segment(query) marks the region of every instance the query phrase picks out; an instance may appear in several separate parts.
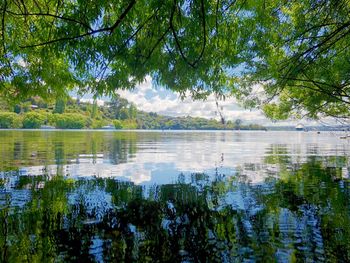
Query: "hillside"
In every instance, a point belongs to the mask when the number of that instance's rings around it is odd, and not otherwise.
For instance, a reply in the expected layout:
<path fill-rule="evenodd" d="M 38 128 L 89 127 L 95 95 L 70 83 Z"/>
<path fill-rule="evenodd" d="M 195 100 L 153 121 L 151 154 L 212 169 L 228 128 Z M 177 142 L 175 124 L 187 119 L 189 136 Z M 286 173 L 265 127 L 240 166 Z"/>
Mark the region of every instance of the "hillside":
<path fill-rule="evenodd" d="M 201 130 L 230 130 L 234 129 L 251 130 L 264 129 L 264 127 L 254 124 L 244 125 L 241 120 L 229 121 L 222 123 L 214 119 L 208 119 L 188 116 L 186 117 L 174 117 L 161 115 L 151 112 L 145 112 L 137 109 L 135 105 L 116 95 L 110 102 L 106 102 L 102 107 L 95 102 L 90 103 L 68 97 L 51 101 L 46 101 L 39 97 L 34 97 L 15 105 L 11 105 L 1 102 L 0 111 L 0 128 L 43 128 L 80 129 L 84 128 L 91 129 L 111 128 L 122 129 L 161 129 L 184 130 L 200 129 Z"/>

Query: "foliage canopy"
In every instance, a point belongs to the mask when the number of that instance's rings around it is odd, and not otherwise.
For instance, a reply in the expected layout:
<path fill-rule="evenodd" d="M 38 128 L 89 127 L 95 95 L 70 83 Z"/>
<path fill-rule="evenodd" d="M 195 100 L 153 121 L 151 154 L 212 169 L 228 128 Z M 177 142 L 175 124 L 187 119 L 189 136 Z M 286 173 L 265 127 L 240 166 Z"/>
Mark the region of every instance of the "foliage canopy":
<path fill-rule="evenodd" d="M 268 105 L 263 107 L 270 118 L 286 118 L 293 114 L 315 118 L 323 115 L 349 118 L 350 74 L 350 37 L 349 2 L 345 0 L 306 0 L 302 1 L 262 0 L 159 0 L 98 1 L 1 0 L 0 11 L 1 17 L 0 78 L 0 94 L 8 98 L 23 98 L 38 94 L 42 96 L 59 95 L 78 85 L 82 92 L 91 92 L 95 94 L 113 94 L 116 89 L 133 87 L 149 75 L 157 83 L 185 95 L 189 93 L 196 98 L 205 98 L 210 92 L 225 96 L 234 94 L 249 106 Z"/>

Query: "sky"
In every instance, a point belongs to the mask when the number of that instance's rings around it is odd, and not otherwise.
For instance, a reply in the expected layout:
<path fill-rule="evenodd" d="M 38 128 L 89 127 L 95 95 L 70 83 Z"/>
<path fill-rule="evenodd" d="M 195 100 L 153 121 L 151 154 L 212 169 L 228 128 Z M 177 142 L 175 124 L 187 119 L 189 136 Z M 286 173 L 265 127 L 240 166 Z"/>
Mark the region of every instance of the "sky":
<path fill-rule="evenodd" d="M 158 86 L 153 85 L 151 77 L 147 77 L 145 81 L 136 86 L 136 88 L 132 90 L 117 90 L 117 93 L 122 97 L 135 104 L 138 109 L 148 112 L 155 112 L 162 115 L 173 116 L 184 116 L 201 117 L 209 119 L 212 118 L 220 120 L 220 114 L 219 114 L 214 95 L 210 95 L 205 101 L 201 100 L 194 100 L 190 97 L 186 97 L 183 101 L 180 96 L 172 91 Z M 236 99 L 232 97 L 223 101 L 219 101 L 219 109 L 226 121 L 240 119 L 246 124 L 253 123 L 268 126 L 277 126 L 290 125 L 294 126 L 300 123 L 308 125 L 319 125 L 319 123 L 305 120 L 293 120 L 274 122 L 266 118 L 260 110 L 255 109 L 251 110 L 240 107 Z M 91 96 L 88 95 L 81 99 L 83 101 L 92 102 Z M 105 101 L 110 99 L 104 97 L 97 101 L 101 106 Z"/>
<path fill-rule="evenodd" d="M 221 119 L 216 104 L 214 95 L 209 96 L 205 101 L 201 100 L 194 100 L 190 97 L 186 97 L 183 101 L 178 94 L 164 88 L 152 85 L 152 80 L 148 77 L 144 82 L 140 84 L 133 90 L 121 90 L 116 92 L 122 97 L 135 104 L 138 109 L 148 112 L 155 112 L 159 114 L 171 116 L 186 116 L 210 118 Z M 247 110 L 240 107 L 234 98 L 229 98 L 224 101 L 219 101 L 219 108 L 221 112 L 226 120 L 233 120 L 240 119 L 247 123 L 264 123 L 269 122 L 259 110 Z"/>

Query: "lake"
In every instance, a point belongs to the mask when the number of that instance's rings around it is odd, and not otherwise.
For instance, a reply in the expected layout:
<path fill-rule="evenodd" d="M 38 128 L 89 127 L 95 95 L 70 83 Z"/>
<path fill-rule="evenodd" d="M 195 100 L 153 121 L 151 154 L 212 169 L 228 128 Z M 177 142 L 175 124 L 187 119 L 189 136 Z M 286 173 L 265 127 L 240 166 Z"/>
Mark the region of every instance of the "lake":
<path fill-rule="evenodd" d="M 340 139 L 341 132 L 303 132 L 227 131 L 64 131 L 0 130 L 0 262 L 275 262 L 350 262 L 350 139 Z"/>

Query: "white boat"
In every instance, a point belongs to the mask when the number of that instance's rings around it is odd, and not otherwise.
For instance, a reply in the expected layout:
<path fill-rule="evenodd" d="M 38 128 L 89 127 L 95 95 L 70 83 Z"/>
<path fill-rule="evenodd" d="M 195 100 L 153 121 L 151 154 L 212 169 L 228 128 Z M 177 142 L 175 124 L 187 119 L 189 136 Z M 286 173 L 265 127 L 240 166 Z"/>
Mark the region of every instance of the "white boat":
<path fill-rule="evenodd" d="M 296 125 L 295 129 L 298 131 L 303 131 L 304 129 L 304 125 L 300 123 Z"/>
<path fill-rule="evenodd" d="M 105 125 L 107 126 L 104 126 L 100 129 L 115 129 L 114 125 Z"/>
<path fill-rule="evenodd" d="M 47 125 L 42 125 L 41 124 L 40 129 L 57 129 L 53 126 Z"/>

